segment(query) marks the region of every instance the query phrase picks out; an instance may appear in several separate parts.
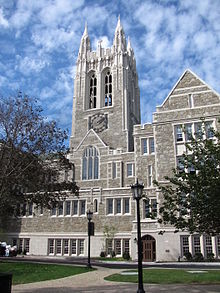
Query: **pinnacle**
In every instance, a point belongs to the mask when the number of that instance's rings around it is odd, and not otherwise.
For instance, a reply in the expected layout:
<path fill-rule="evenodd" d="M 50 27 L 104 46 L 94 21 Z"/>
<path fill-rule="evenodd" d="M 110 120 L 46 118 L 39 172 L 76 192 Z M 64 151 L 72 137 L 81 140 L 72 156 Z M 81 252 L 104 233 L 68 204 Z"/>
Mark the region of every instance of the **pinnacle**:
<path fill-rule="evenodd" d="M 83 37 L 86 36 L 88 36 L 88 33 L 87 22 L 85 22 L 85 29 L 84 30 Z"/>

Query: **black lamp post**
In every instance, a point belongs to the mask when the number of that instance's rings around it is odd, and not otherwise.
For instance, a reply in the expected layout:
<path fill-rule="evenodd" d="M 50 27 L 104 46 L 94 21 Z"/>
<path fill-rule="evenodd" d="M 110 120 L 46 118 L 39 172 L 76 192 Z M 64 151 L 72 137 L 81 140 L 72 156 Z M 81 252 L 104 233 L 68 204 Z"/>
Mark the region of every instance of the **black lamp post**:
<path fill-rule="evenodd" d="M 91 222 L 93 214 L 93 212 L 89 210 L 90 211 L 87 211 L 88 227 L 88 260 L 87 267 L 90 268 L 91 268 L 90 257 L 90 244 L 91 228 Z"/>
<path fill-rule="evenodd" d="M 143 281 L 142 262 L 142 245 L 141 236 L 140 217 L 140 207 L 139 203 L 141 198 L 142 198 L 142 193 L 144 186 L 144 185 L 139 183 L 137 178 L 136 184 L 131 185 L 131 189 L 133 194 L 133 199 L 135 199 L 137 203 L 137 235 L 138 253 L 138 289 L 137 293 L 145 293 L 143 286 Z"/>

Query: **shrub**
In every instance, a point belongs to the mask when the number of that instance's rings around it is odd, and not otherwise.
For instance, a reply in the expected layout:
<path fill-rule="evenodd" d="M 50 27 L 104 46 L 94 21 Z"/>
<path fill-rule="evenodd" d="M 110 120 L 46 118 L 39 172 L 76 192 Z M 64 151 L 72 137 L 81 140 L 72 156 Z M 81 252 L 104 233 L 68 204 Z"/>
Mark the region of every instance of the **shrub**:
<path fill-rule="evenodd" d="M 106 252 L 105 251 L 101 251 L 100 256 L 100 257 L 104 257 L 102 258 L 106 257 Z"/>
<path fill-rule="evenodd" d="M 130 260 L 130 256 L 129 252 L 124 252 L 123 255 L 123 259 L 128 260 Z"/>
<path fill-rule="evenodd" d="M 191 253 L 189 252 L 185 252 L 184 254 L 184 258 L 185 257 L 187 261 L 192 261 L 193 258 Z"/>
<path fill-rule="evenodd" d="M 116 256 L 116 254 L 114 250 L 111 252 L 111 256 L 112 258 Z"/>
<path fill-rule="evenodd" d="M 214 261 L 214 253 L 208 253 L 207 256 L 207 260 L 211 262 L 212 261 Z"/>
<path fill-rule="evenodd" d="M 195 254 L 194 257 L 194 261 L 199 262 L 204 260 L 204 258 L 201 252 L 199 252 Z"/>

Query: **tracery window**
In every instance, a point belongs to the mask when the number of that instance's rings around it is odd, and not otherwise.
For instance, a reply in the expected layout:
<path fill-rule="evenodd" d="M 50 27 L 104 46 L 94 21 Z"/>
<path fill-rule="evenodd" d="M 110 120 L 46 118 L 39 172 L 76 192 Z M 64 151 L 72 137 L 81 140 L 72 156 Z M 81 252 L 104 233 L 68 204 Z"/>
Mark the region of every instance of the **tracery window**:
<path fill-rule="evenodd" d="M 112 73 L 111 75 L 110 71 L 107 71 L 106 75 L 105 76 L 105 99 L 104 103 L 105 101 L 105 105 L 106 107 L 108 106 L 112 106 Z"/>
<path fill-rule="evenodd" d="M 97 149 L 94 147 L 90 146 L 86 148 L 83 155 L 82 170 L 82 180 L 87 180 L 98 179 L 99 175 L 99 155 Z"/>
<path fill-rule="evenodd" d="M 96 74 L 93 74 L 90 79 L 89 94 L 89 107 L 90 109 L 95 108 L 96 108 L 97 92 L 97 79 L 95 75 Z"/>

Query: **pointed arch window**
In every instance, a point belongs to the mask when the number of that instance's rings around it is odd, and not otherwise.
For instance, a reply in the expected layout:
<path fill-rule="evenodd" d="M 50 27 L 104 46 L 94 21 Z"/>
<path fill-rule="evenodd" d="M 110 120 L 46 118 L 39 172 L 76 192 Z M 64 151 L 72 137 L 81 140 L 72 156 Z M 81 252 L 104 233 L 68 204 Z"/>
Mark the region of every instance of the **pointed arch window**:
<path fill-rule="evenodd" d="M 82 164 L 82 180 L 87 180 L 98 179 L 99 177 L 99 155 L 97 149 L 94 147 L 90 146 L 86 148 L 83 155 Z"/>
<path fill-rule="evenodd" d="M 105 76 L 105 99 L 104 103 L 105 107 L 110 106 L 112 106 L 112 75 L 110 71 L 107 71 L 106 75 Z"/>
<path fill-rule="evenodd" d="M 89 107 L 90 109 L 95 108 L 96 108 L 97 96 L 97 79 L 95 75 L 96 74 L 93 74 L 90 79 L 89 90 Z"/>

